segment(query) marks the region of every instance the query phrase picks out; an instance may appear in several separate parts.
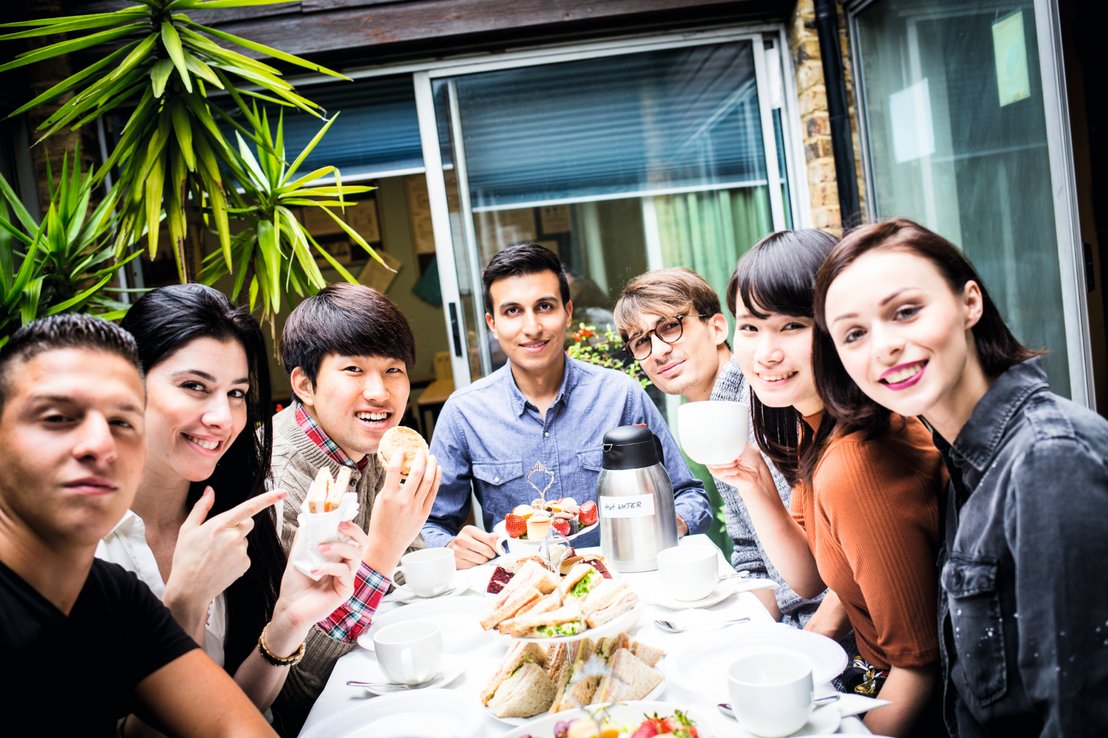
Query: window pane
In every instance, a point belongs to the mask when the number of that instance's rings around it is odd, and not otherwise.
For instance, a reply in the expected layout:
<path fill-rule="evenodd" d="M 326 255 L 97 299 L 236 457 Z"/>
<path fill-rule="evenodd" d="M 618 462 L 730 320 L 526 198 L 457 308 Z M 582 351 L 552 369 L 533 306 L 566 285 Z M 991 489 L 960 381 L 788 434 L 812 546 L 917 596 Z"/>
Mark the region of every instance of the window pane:
<path fill-rule="evenodd" d="M 337 166 L 344 177 L 419 170 L 423 168 L 423 162 L 412 80 L 408 74 L 309 87 L 305 91 L 306 96 L 324 107 L 329 116 L 341 113 L 300 169 L 303 174 L 325 165 Z M 305 113 L 285 110 L 285 132 L 286 150 L 293 155 L 299 153 L 323 125 L 323 121 Z"/>
<path fill-rule="evenodd" d="M 743 43 L 694 47 L 507 70 L 456 79 L 456 85 L 474 210 L 501 208 L 526 202 L 607 197 L 615 195 L 713 185 L 762 183 L 766 178 L 751 44 Z"/>
<path fill-rule="evenodd" d="M 880 0 L 857 15 L 860 80 L 864 94 L 874 206 L 878 217 L 905 216 L 919 221 L 966 249 L 1016 336 L 1030 347 L 1048 349 L 1046 364 L 1054 391 L 1069 395 L 1070 387 L 1062 306 L 1062 292 L 1033 2 L 937 5 L 926 0 Z"/>

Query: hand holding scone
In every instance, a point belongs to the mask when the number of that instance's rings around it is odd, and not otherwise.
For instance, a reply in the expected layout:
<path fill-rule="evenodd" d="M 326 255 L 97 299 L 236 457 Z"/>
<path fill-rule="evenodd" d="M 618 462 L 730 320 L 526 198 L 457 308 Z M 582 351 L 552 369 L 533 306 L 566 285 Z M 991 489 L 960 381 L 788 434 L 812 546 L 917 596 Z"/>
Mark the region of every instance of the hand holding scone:
<path fill-rule="evenodd" d="M 417 451 L 429 452 L 428 444 L 422 436 L 413 429 L 403 426 L 396 426 L 389 429 L 383 434 L 378 447 L 378 458 L 385 467 L 389 467 L 391 459 L 396 455 L 401 455 L 402 459 L 400 472 L 403 477 L 407 477 L 410 473 Z"/>
<path fill-rule="evenodd" d="M 369 526 L 369 549 L 364 560 L 370 566 L 379 571 L 391 572 L 403 554 L 417 537 L 429 514 L 441 480 L 442 469 L 434 458 L 428 454 L 422 438 L 418 440 L 423 447 L 413 451 L 410 460 L 406 449 L 401 454 L 396 447 L 386 447 L 387 432 L 378 451 L 380 457 L 382 447 L 390 454 L 384 483 L 373 500 Z M 414 431 L 404 428 L 402 436 L 410 434 L 418 436 Z"/>

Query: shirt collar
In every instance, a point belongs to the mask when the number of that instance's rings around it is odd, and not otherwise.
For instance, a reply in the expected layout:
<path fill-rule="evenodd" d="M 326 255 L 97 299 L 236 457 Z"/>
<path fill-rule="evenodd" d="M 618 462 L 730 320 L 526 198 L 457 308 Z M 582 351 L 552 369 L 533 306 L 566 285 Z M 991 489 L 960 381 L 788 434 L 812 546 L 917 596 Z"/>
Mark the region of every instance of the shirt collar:
<path fill-rule="evenodd" d="M 1002 441 L 1013 418 L 1032 394 L 1049 386 L 1040 358 L 1034 358 L 1011 367 L 995 380 L 974 408 L 967 422 L 958 435 L 950 449 L 951 454 L 964 460 L 980 471 L 988 467 L 996 456 Z"/>
<path fill-rule="evenodd" d="M 332 460 L 339 464 L 361 471 L 365 470 L 369 460 L 368 455 L 358 462 L 354 462 L 327 434 L 319 424 L 311 416 L 297 399 L 295 403 L 295 419 L 297 424 L 312 441 L 318 447 Z"/>
<path fill-rule="evenodd" d="M 553 403 L 552 407 L 563 401 L 567 401 L 572 390 L 577 384 L 580 378 L 580 370 L 573 359 L 565 354 L 565 368 L 561 385 Z M 511 371 L 511 366 L 509 362 L 503 367 L 508 379 L 507 383 L 509 398 L 513 411 L 517 417 L 522 415 L 529 401 L 520 390 Z"/>

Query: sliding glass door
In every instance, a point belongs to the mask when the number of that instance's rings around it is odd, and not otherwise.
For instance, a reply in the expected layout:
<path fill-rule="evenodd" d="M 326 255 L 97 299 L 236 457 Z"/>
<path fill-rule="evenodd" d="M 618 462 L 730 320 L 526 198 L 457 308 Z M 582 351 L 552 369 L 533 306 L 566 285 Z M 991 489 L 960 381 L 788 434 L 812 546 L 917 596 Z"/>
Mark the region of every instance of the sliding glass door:
<path fill-rule="evenodd" d="M 486 374 L 504 361 L 484 328 L 480 271 L 492 255 L 515 241 L 536 241 L 556 250 L 571 272 L 576 318 L 601 326 L 611 320 L 611 308 L 627 280 L 649 269 L 682 264 L 702 273 L 721 293 L 737 257 L 768 231 L 790 225 L 784 173 L 789 161 L 779 149 L 782 120 L 779 89 L 778 37 L 749 34 L 723 39 L 701 39 L 600 47 L 416 74 L 416 92 L 441 272 L 456 275 L 456 284 L 442 284 L 449 320 L 456 337 L 455 377 L 465 370 L 471 379 Z"/>

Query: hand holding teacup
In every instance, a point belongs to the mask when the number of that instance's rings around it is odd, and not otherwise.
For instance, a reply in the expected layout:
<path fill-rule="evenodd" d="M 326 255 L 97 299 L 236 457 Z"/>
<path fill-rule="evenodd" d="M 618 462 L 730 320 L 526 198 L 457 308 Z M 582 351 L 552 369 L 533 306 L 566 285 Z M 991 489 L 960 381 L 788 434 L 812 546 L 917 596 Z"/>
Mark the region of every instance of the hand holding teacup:
<path fill-rule="evenodd" d="M 688 456 L 698 463 L 706 465 L 719 465 L 731 463 L 739 456 L 748 441 L 750 411 L 745 402 L 710 400 L 689 402 L 679 406 L 677 412 L 677 434 L 682 448 Z"/>

